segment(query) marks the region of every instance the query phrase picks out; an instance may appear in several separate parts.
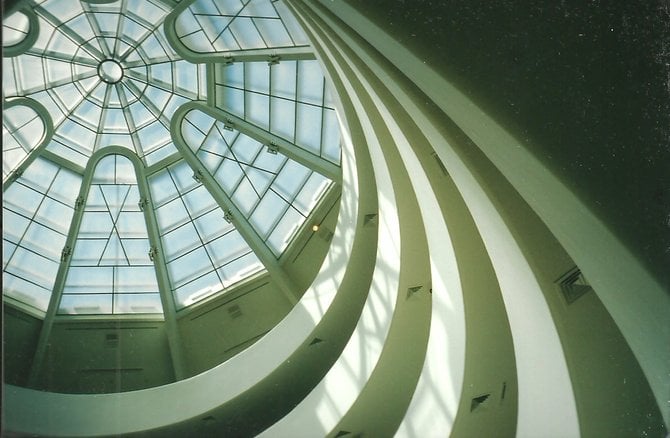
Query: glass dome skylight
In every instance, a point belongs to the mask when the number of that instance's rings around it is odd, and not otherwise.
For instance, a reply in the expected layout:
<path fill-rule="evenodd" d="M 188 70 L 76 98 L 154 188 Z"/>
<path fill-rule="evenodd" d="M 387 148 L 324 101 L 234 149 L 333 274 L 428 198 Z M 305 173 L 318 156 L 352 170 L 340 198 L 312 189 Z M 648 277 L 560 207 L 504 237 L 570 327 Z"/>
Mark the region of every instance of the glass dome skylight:
<path fill-rule="evenodd" d="M 285 286 L 279 261 L 329 188 L 340 179 L 339 126 L 327 84 L 303 33 L 281 2 L 266 0 L 203 0 L 175 2 L 166 0 L 68 1 L 31 1 L 3 19 L 3 289 L 5 299 L 41 314 L 161 314 L 164 308 L 182 309 L 265 271 Z"/>

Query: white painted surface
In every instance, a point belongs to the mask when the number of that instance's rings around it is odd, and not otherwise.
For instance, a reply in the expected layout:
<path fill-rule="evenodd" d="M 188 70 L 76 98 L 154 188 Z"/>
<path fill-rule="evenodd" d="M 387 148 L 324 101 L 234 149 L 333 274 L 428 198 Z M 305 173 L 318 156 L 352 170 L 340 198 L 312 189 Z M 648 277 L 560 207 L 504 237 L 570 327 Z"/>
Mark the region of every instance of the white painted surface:
<path fill-rule="evenodd" d="M 670 296 L 637 259 L 590 209 L 516 139 L 507 132 L 455 87 L 409 51 L 344 2 L 318 1 L 352 27 L 402 71 L 448 115 L 470 138 L 501 172 L 543 221 L 580 268 L 617 324 L 637 358 L 650 384 L 665 420 L 666 425 L 670 426 L 670 404 L 667 396 L 670 392 L 670 380 L 667 373 L 670 368 L 670 349 L 666 346 L 670 335 Z M 437 150 L 444 163 L 448 163 L 445 152 Z"/>
<path fill-rule="evenodd" d="M 368 63 L 405 106 L 408 113 L 423 119 L 419 125 L 433 144 L 440 158 L 447 168 L 463 197 L 481 234 L 498 278 L 510 321 L 514 344 L 519 386 L 519 415 L 517 429 L 518 436 L 534 436 L 540 433 L 545 436 L 579 436 L 579 427 L 575 402 L 570 379 L 559 338 L 546 302 L 539 285 L 513 236 L 495 207 L 466 166 L 437 132 L 421 115 L 421 111 L 398 87 L 394 87 L 392 79 L 383 73 L 383 68 L 374 68 L 374 60 L 367 58 Z M 367 35 L 374 35 L 372 41 L 378 49 L 399 48 L 394 46 L 393 40 L 373 25 L 350 8 L 338 6 L 336 13 L 348 23 L 365 27 Z M 420 432 L 405 422 L 398 434 L 421 433 L 427 436 L 435 432 L 428 426 Z M 429 96 L 438 101 L 443 80 L 431 84 Z M 409 413 L 426 402 L 420 399 L 421 395 L 432 397 L 426 391 L 415 394 Z M 401 147 L 405 163 L 412 163 L 413 157 Z M 428 359 L 441 356 L 437 351 L 431 353 Z M 345 35 L 344 39 L 350 44 L 356 44 Z M 448 401 L 451 393 L 441 394 Z"/>
<path fill-rule="evenodd" d="M 366 113 L 365 108 L 350 83 L 345 80 L 346 76 L 339 66 L 335 64 L 336 74 L 343 79 L 343 84 L 361 123 L 374 169 L 379 207 L 378 243 L 374 274 L 366 302 L 354 332 L 339 358 L 319 384 L 287 415 L 260 435 L 266 437 L 295 436 L 296 431 L 307 431 L 311 437 L 329 433 L 352 406 L 369 379 L 380 357 L 391 323 L 399 286 L 400 256 L 400 233 L 395 194 L 386 161 L 372 124 Z"/>

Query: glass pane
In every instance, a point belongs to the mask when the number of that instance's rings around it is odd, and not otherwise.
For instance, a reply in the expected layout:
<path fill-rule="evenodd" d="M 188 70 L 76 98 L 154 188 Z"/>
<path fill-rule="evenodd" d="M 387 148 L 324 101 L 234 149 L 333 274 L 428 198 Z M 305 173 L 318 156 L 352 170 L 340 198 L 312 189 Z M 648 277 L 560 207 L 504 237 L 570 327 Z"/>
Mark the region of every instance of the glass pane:
<path fill-rule="evenodd" d="M 41 311 L 46 311 L 50 300 L 51 292 L 50 288 L 44 288 L 35 283 L 6 272 L 3 275 L 3 294 Z"/>
<path fill-rule="evenodd" d="M 297 106 L 296 131 L 296 144 L 313 153 L 320 156 L 320 151 L 322 127 L 322 111 L 317 107 L 299 103 Z"/>
<path fill-rule="evenodd" d="M 219 274 L 224 280 L 224 286 L 228 287 L 247 277 L 263 270 L 263 267 L 255 254 L 250 252 L 234 260 L 230 263 L 224 266 L 219 270 Z"/>
<path fill-rule="evenodd" d="M 296 96 L 296 77 L 297 61 L 285 61 L 273 66 L 272 67 L 272 94 L 275 96 L 295 100 Z"/>
<path fill-rule="evenodd" d="M 295 138 L 295 102 L 283 99 L 275 98 L 271 98 L 271 108 L 270 131 L 279 136 L 293 142 Z"/>
<path fill-rule="evenodd" d="M 107 239 L 88 239 L 80 238 L 78 241 L 72 256 L 71 266 L 85 266 L 96 265 L 101 258 L 107 243 Z M 80 232 L 80 236 L 82 236 L 81 231 Z"/>
<path fill-rule="evenodd" d="M 307 216 L 314 207 L 318 201 L 323 195 L 329 184 L 328 180 L 322 176 L 316 173 L 312 173 L 307 181 L 294 200 L 293 205 L 306 216 Z"/>
<path fill-rule="evenodd" d="M 2 216 L 3 226 L 3 238 L 15 243 L 19 242 L 28 227 L 31 223 L 29 219 L 13 212 L 12 210 L 5 209 Z M 7 261 L 6 256 L 3 260 Z"/>
<path fill-rule="evenodd" d="M 3 268 L 5 267 L 7 262 L 9 261 L 13 254 L 15 249 L 16 249 L 16 245 L 12 243 L 7 240 L 3 240 L 2 244 L 3 250 L 3 254 L 2 258 L 3 262 Z"/>
<path fill-rule="evenodd" d="M 113 289 L 113 267 L 71 267 L 68 271 L 68 276 L 66 285 L 64 289 L 64 294 L 91 293 L 111 293 Z"/>
<path fill-rule="evenodd" d="M 181 308 L 190 305 L 207 297 L 221 290 L 223 286 L 219 278 L 215 272 L 210 272 L 192 282 L 180 287 L 175 290 L 175 300 L 178 307 Z"/>
<path fill-rule="evenodd" d="M 32 217 L 39 207 L 43 199 L 43 193 L 31 188 L 21 183 L 15 183 L 10 188 L 3 196 L 4 206 L 7 209 L 24 215 L 28 217 Z"/>
<path fill-rule="evenodd" d="M 259 196 L 247 178 L 243 178 L 232 196 L 233 200 L 244 215 L 248 217 L 248 216 L 253 208 L 259 200 Z"/>
<path fill-rule="evenodd" d="M 338 164 L 340 163 L 340 153 L 341 149 L 340 142 L 340 132 L 339 123 L 337 119 L 337 116 L 334 110 L 328 110 L 323 113 L 324 117 L 322 143 L 322 156 L 332 162 Z"/>
<path fill-rule="evenodd" d="M 281 198 L 273 191 L 268 191 L 255 210 L 250 219 L 250 220 L 261 236 L 267 236 L 272 227 L 283 214 L 288 205 L 285 200 Z"/>
<path fill-rule="evenodd" d="M 207 246 L 208 253 L 214 263 L 219 266 L 224 265 L 228 263 L 249 251 L 246 243 L 238 232 L 231 232 L 217 239 Z"/>
<path fill-rule="evenodd" d="M 289 208 L 269 237 L 268 244 L 275 254 L 278 255 L 284 251 L 288 244 L 304 221 L 306 219 L 292 208 Z"/>
<path fill-rule="evenodd" d="M 293 199 L 295 193 L 300 189 L 311 173 L 310 170 L 296 162 L 288 161 L 276 179 L 273 187 L 277 192 L 280 195 L 287 199 Z"/>
<path fill-rule="evenodd" d="M 268 46 L 274 47 L 289 46 L 294 45 L 286 28 L 280 20 L 276 19 L 269 19 L 259 18 L 254 20 L 263 40 L 265 41 Z"/>
<path fill-rule="evenodd" d="M 53 286 L 58 268 L 57 262 L 42 255 L 29 250 L 21 246 L 16 248 L 11 259 L 6 266 L 5 271 L 19 277 L 31 282 L 47 290 L 51 290 Z"/>
<path fill-rule="evenodd" d="M 54 232 L 50 229 L 40 224 L 33 222 L 26 231 L 22 239 L 21 244 L 23 247 L 52 260 L 56 260 L 59 258 L 61 250 L 64 246 L 65 242 L 65 236 Z"/>
<path fill-rule="evenodd" d="M 225 221 L 219 209 L 210 212 L 194 220 L 194 224 L 203 241 L 207 242 L 212 240 L 221 235 L 231 231 L 234 228 L 232 224 Z"/>
<path fill-rule="evenodd" d="M 114 313 L 139 313 L 158 314 L 162 313 L 162 305 L 159 293 L 155 293 L 153 294 L 129 294 L 116 296 L 114 300 Z"/>
<path fill-rule="evenodd" d="M 162 229 L 168 230 L 173 229 L 185 223 L 190 220 L 186 209 L 181 198 L 178 198 L 157 209 L 156 213 L 159 227 Z"/>
<path fill-rule="evenodd" d="M 153 266 L 139 267 L 132 266 L 134 267 L 119 267 L 115 268 L 115 290 L 119 293 L 141 293 L 158 292 L 158 288 L 154 268 Z"/>
<path fill-rule="evenodd" d="M 267 94 L 269 92 L 270 66 L 266 63 L 247 63 L 245 67 L 245 82 L 248 89 Z"/>
<path fill-rule="evenodd" d="M 211 270 L 212 266 L 206 251 L 202 247 L 182 256 L 167 264 L 168 270 L 172 279 L 173 284 L 177 287 L 198 277 Z"/>
<path fill-rule="evenodd" d="M 3 19 L 2 39 L 4 47 L 9 47 L 20 43 L 27 35 L 29 31 L 29 24 L 28 17 L 23 13 L 19 11 L 12 14 Z"/>
<path fill-rule="evenodd" d="M 61 314 L 84 315 L 89 314 L 111 314 L 113 309 L 112 304 L 112 295 L 87 295 L 84 294 L 80 295 L 63 295 L 59 308 L 58 313 Z"/>
<path fill-rule="evenodd" d="M 191 218 L 196 218 L 201 215 L 214 209 L 217 205 L 215 201 L 204 186 L 200 186 L 184 195 L 184 202 Z"/>
<path fill-rule="evenodd" d="M 269 129 L 269 96 L 255 93 L 248 92 L 245 94 L 246 102 L 246 118 L 263 129 Z"/>
<path fill-rule="evenodd" d="M 297 97 L 299 101 L 316 105 L 322 105 L 323 101 L 323 94 L 324 78 L 317 62 L 315 61 L 298 62 L 298 95 Z"/>

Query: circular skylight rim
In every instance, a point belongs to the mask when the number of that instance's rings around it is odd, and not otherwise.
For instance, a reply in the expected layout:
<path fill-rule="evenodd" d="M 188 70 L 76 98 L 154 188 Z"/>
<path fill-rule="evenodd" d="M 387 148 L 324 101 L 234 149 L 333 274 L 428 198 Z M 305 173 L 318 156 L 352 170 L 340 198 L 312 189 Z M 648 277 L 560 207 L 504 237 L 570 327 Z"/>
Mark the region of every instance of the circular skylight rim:
<path fill-rule="evenodd" d="M 98 75 L 103 82 L 110 84 L 114 84 L 118 83 L 123 79 L 124 75 L 124 70 L 120 63 L 113 59 L 106 59 L 101 61 L 98 67 Z"/>

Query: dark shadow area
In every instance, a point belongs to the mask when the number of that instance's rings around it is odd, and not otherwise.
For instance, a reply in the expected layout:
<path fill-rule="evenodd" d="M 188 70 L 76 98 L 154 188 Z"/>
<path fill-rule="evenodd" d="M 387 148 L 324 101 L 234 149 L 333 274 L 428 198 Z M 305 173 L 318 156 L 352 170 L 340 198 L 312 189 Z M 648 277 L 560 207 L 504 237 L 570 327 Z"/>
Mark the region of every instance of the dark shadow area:
<path fill-rule="evenodd" d="M 462 0 L 446 2 L 392 0 L 346 0 L 439 72 L 521 141 L 592 208 L 653 272 L 663 285 L 670 287 L 670 169 L 670 91 L 668 84 L 670 57 L 670 7 L 663 1 L 617 3 L 563 1 L 552 4 L 544 2 L 490 2 Z"/>

